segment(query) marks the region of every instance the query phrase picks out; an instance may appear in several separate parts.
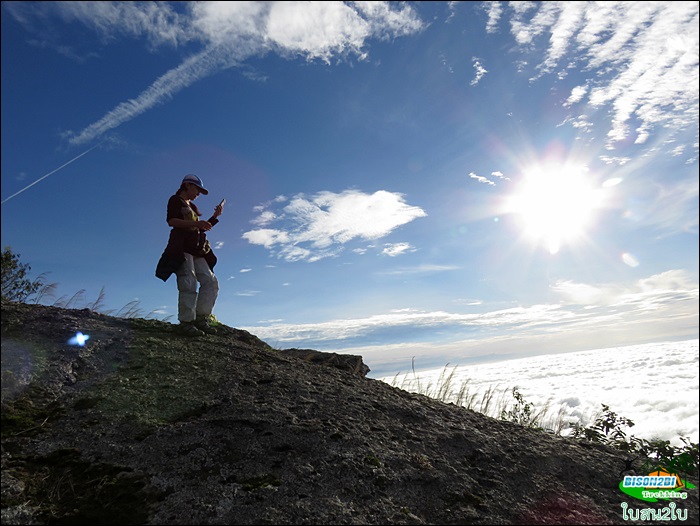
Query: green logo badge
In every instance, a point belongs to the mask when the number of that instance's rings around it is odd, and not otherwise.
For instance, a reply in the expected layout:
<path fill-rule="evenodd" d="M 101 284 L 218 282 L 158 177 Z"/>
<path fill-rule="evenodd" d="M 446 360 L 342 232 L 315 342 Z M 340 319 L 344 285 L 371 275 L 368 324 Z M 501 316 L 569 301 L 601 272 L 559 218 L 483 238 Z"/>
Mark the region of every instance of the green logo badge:
<path fill-rule="evenodd" d="M 680 476 L 663 471 L 655 471 L 646 476 L 625 476 L 619 485 L 620 490 L 624 493 L 636 499 L 649 502 L 656 502 L 659 500 L 672 500 L 676 499 L 683 500 L 687 498 L 687 494 L 686 490 L 695 488 L 696 486 L 680 478 Z"/>

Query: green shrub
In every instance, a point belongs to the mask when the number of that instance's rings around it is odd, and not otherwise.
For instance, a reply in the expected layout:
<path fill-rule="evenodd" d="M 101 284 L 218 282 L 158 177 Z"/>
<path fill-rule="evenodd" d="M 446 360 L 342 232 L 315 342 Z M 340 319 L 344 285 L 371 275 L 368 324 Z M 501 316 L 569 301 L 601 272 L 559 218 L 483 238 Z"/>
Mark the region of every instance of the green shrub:
<path fill-rule="evenodd" d="M 36 303 L 43 295 L 50 294 L 55 287 L 55 284 L 47 284 L 45 281 L 46 273 L 42 274 L 33 280 L 28 279 L 29 272 L 32 268 L 27 264 L 20 263 L 19 254 L 14 254 L 8 245 L 2 252 L 1 265 L 1 295 L 3 300 L 23 303 L 27 303 L 32 297 Z"/>
<path fill-rule="evenodd" d="M 622 427 L 634 427 L 634 422 L 629 419 L 624 417 L 620 417 L 605 404 L 601 404 L 603 409 L 601 415 L 597 417 L 592 426 L 585 428 L 578 423 L 572 424 L 573 432 L 573 437 L 595 442 L 613 445 L 621 449 L 626 449 L 623 444 L 630 444 L 626 439 L 626 434 Z"/>
<path fill-rule="evenodd" d="M 626 452 L 632 455 L 631 461 L 638 460 L 642 461 L 641 471 L 648 472 L 660 470 L 681 476 L 697 476 L 699 464 L 699 447 L 697 443 L 691 443 L 689 437 L 679 437 L 684 446 L 672 446 L 670 441 L 657 439 L 648 440 L 635 437 L 631 435 L 627 439 L 627 434 L 623 428 L 634 426 L 634 422 L 627 418 L 619 416 L 606 405 L 601 403 L 603 409 L 601 413 L 590 427 L 584 427 L 577 423 L 572 424 L 574 438 L 605 444 Z"/>

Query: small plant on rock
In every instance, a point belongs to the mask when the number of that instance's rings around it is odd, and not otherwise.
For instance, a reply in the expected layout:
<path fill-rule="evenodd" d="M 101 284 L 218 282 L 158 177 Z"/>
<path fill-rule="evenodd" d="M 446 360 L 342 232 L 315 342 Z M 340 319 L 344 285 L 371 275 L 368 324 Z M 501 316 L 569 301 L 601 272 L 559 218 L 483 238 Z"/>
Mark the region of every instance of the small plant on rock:
<path fill-rule="evenodd" d="M 518 390 L 516 386 L 512 390 L 512 394 L 516 402 L 509 410 L 503 409 L 500 415 L 501 420 L 509 421 L 527 427 L 539 427 L 534 411 L 533 403 L 525 402 L 523 395 Z"/>
<path fill-rule="evenodd" d="M 626 434 L 622 427 L 634 427 L 634 422 L 627 418 L 619 416 L 614 412 L 606 404 L 602 404 L 602 414 L 597 417 L 592 426 L 586 427 L 581 426 L 578 422 L 572 424 L 573 432 L 573 437 L 599 443 L 612 445 L 620 449 L 627 449 L 623 442 L 628 445 L 632 444 L 626 440 Z"/>

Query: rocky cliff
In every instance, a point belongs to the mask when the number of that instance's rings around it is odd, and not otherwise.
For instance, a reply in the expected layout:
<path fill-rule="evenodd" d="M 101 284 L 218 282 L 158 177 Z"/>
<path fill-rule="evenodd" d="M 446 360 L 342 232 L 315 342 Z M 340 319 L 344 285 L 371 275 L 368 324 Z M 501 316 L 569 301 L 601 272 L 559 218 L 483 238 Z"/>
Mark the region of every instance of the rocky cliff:
<path fill-rule="evenodd" d="M 618 489 L 622 474 L 634 467 L 620 451 L 545 434 L 405 391 L 365 377 L 368 370 L 359 357 L 306 350 L 276 350 L 245 331 L 222 326 L 219 334 L 193 339 L 177 335 L 172 324 L 154 320 L 113 318 L 87 310 L 67 310 L 36 305 L 2 304 L 2 524 L 622 524 L 627 522 L 622 510 L 663 509 L 669 502 L 648 503 L 630 498 Z M 698 495 L 695 489 L 676 508 L 688 511 L 687 521 L 644 521 L 651 524 L 698 523 Z M 89 337 L 82 346 L 67 343 L 78 331 Z"/>

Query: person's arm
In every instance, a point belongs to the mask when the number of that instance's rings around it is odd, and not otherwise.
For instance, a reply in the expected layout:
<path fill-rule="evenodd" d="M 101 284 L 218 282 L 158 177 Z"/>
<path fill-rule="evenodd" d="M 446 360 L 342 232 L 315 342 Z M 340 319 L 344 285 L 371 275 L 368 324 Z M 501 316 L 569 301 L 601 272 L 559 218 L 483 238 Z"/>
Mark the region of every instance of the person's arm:
<path fill-rule="evenodd" d="M 207 230 L 211 229 L 211 223 L 202 220 L 196 221 L 183 218 L 182 213 L 183 206 L 188 205 L 185 201 L 177 195 L 173 195 L 168 201 L 167 212 L 167 223 L 170 227 L 186 229 L 197 228 L 201 230 Z"/>
<path fill-rule="evenodd" d="M 223 206 L 224 205 L 220 204 L 215 207 L 215 209 L 214 213 L 208 221 L 211 225 L 212 226 L 216 225 L 219 222 L 218 217 L 219 216 L 223 213 Z"/>
<path fill-rule="evenodd" d="M 174 228 L 189 228 L 196 227 L 201 230 L 210 230 L 214 224 L 209 221 L 200 220 L 195 222 L 188 220 L 176 218 L 172 218 L 168 220 L 168 225 Z"/>

